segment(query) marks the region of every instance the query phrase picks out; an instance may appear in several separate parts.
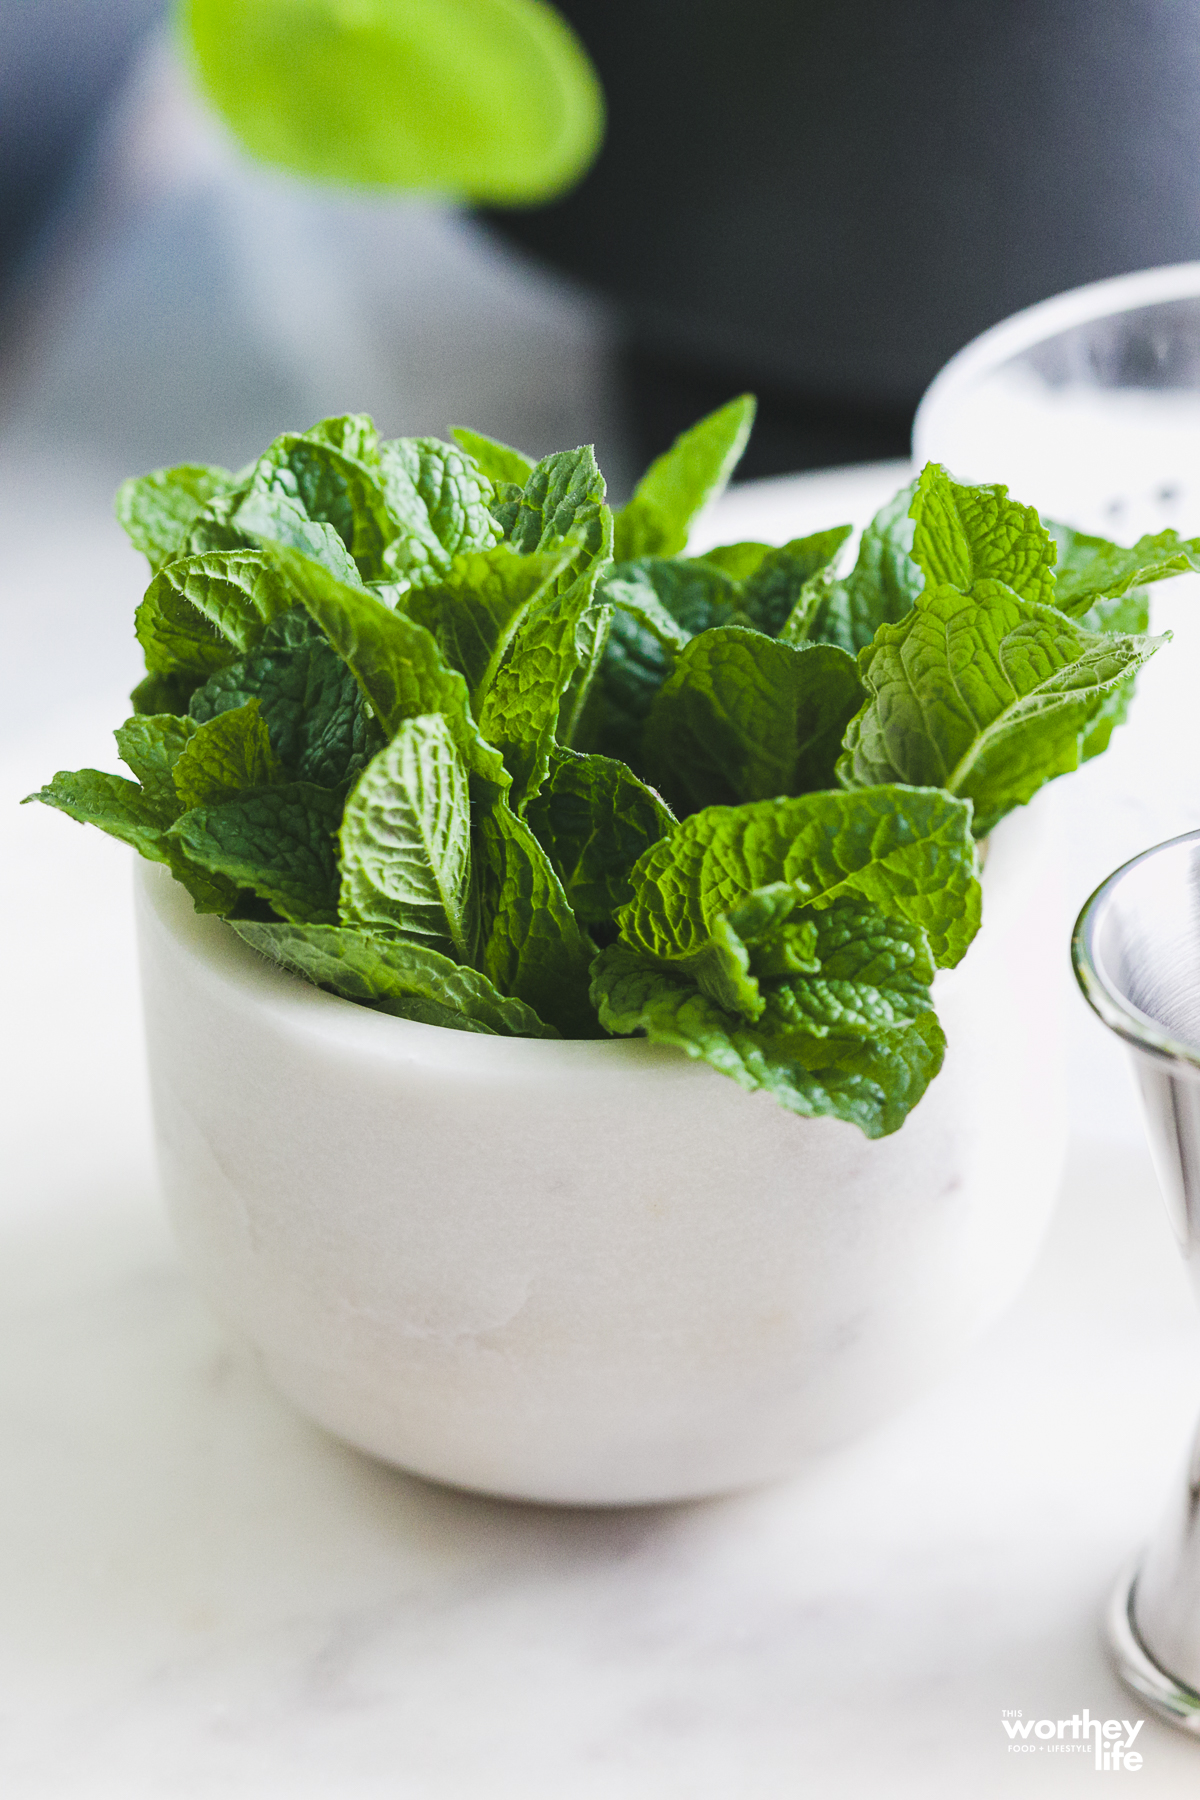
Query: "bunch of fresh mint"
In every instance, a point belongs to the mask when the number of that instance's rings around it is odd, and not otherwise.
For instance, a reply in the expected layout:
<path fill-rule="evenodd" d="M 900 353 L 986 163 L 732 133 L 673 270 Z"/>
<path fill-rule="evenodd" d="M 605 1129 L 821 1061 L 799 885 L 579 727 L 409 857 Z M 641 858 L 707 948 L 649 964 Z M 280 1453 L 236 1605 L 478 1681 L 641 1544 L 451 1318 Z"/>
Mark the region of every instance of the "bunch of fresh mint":
<path fill-rule="evenodd" d="M 1044 523 L 998 487 L 962 487 L 932 464 L 870 523 L 849 574 L 835 572 L 848 526 L 773 547 L 745 542 L 686 557 L 690 521 L 726 482 L 750 431 L 754 401 L 743 397 L 684 433 L 614 516 L 589 447 L 531 460 L 479 434 L 380 442 L 369 418 L 344 416 L 278 439 L 247 471 L 181 466 L 125 483 L 117 514 L 155 572 L 135 619 L 148 670 L 116 743 L 135 780 L 90 770 L 59 775 L 35 797 L 135 845 L 260 951 L 336 993 L 411 1020 L 479 1032 L 550 1037 L 640 1033 L 680 1048 L 803 1116 L 838 1116 L 874 1137 L 896 1130 L 940 1066 L 945 1042 L 930 999 L 934 969 L 959 961 L 980 923 L 975 840 L 1045 783 L 1103 749 L 1127 704 L 1133 674 L 1152 652 L 1143 584 L 1200 564 L 1200 546 L 1164 533 L 1129 550 Z"/>

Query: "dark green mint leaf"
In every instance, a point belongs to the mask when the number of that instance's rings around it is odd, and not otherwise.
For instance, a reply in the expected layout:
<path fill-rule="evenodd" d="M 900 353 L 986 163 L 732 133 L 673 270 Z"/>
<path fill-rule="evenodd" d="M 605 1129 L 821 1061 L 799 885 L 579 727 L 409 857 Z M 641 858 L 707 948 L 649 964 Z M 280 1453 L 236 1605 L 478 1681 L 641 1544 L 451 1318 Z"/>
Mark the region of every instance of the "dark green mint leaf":
<path fill-rule="evenodd" d="M 293 604 L 293 596 L 263 553 L 256 549 L 179 557 L 163 568 L 150 585 L 135 615 L 135 627 L 149 671 L 201 680 L 258 643 L 267 624 Z"/>
<path fill-rule="evenodd" d="M 671 448 L 650 465 L 627 505 L 616 515 L 615 554 L 619 561 L 650 555 L 672 556 L 685 549 L 691 524 L 704 507 L 722 492 L 741 457 L 753 424 L 756 402 L 748 393 L 731 401 L 676 438 Z"/>
<path fill-rule="evenodd" d="M 865 695 L 852 657 L 832 644 L 788 645 L 741 627 L 724 627 L 702 633 L 686 645 L 651 708 L 642 738 L 646 771 L 681 815 L 713 804 L 733 804 L 831 787 L 845 729 Z"/>
<path fill-rule="evenodd" d="M 471 457 L 482 472 L 496 486 L 503 484 L 523 489 L 535 466 L 534 460 L 515 448 L 467 428 L 455 427 L 452 431 L 452 435 L 460 447 Z"/>
<path fill-rule="evenodd" d="M 575 916 L 585 924 L 608 922 L 618 907 L 633 897 L 628 874 L 643 851 L 675 825 L 674 816 L 655 792 L 636 778 L 623 763 L 601 756 L 556 749 L 551 752 L 549 776 L 527 811 L 526 819 L 548 855 Z"/>
<path fill-rule="evenodd" d="M 362 579 L 378 578 L 383 572 L 383 552 L 397 532 L 386 503 L 378 448 L 370 420 L 361 416 L 327 421 L 310 433 L 288 433 L 278 437 L 256 464 L 245 496 L 233 523 L 250 536 L 270 537 L 315 555 L 319 543 L 328 546 L 328 538 L 305 530 L 304 526 L 324 526 L 336 534 Z M 334 573 L 346 578 L 349 572 L 335 550 L 332 558 L 321 556 Z M 368 462 L 338 446 L 336 439 L 366 448 Z"/>
<path fill-rule="evenodd" d="M 197 677 L 175 673 L 167 674 L 156 671 L 144 677 L 131 692 L 130 701 L 135 714 L 181 714 L 186 712 L 191 694 L 197 684 Z"/>
<path fill-rule="evenodd" d="M 823 593 L 813 585 L 813 578 L 828 569 L 832 575 L 839 552 L 852 531 L 852 526 L 840 526 L 789 542 L 778 549 L 768 551 L 742 585 L 739 604 L 752 626 L 774 638 L 788 625 L 794 638 L 801 637 Z"/>
<path fill-rule="evenodd" d="M 780 881 L 795 885 L 799 899 L 820 909 L 853 896 L 870 902 L 891 918 L 905 919 L 925 930 L 938 964 L 949 967 L 960 959 L 978 928 L 981 904 L 969 805 L 935 788 L 877 787 L 851 792 L 828 791 L 731 807 L 712 807 L 691 816 L 642 856 L 631 875 L 635 898 L 618 915 L 621 932 L 630 947 L 667 963 L 691 957 L 711 940 L 717 918 L 731 913 L 757 890 Z"/>
<path fill-rule="evenodd" d="M 923 585 L 922 573 L 910 556 L 915 527 L 909 512 L 916 486 L 915 482 L 905 487 L 877 513 L 863 533 L 854 568 L 846 577 L 827 581 L 819 574 L 813 578 L 815 603 L 810 618 L 803 619 L 803 635 L 811 640 L 833 643 L 853 654 L 870 643 L 879 624 L 900 619 L 906 614 Z M 796 635 L 785 626 L 783 634 L 791 638 Z"/>
<path fill-rule="evenodd" d="M 559 1034 L 522 1001 L 500 994 L 483 974 L 456 963 L 426 946 L 398 939 L 384 939 L 359 930 L 342 927 L 264 923 L 231 919 L 232 928 L 257 950 L 313 982 L 344 997 L 417 1022 L 486 1034 L 555 1039 Z"/>
<path fill-rule="evenodd" d="M 342 797 L 309 783 L 287 783 L 243 792 L 223 801 L 196 807 L 181 816 L 169 833 L 193 863 L 252 891 L 292 923 L 336 923 L 338 880 L 333 838 L 341 819 Z"/>
<path fill-rule="evenodd" d="M 186 810 L 239 793 L 245 789 L 261 787 L 284 779 L 284 769 L 271 747 L 268 731 L 255 698 L 239 708 L 221 712 L 192 730 L 172 764 L 171 772 L 180 810 Z"/>
<path fill-rule="evenodd" d="M 439 952 L 469 961 L 473 934 L 470 843 L 470 800 L 467 771 L 444 717 L 434 714 L 403 721 L 390 743 L 375 756 L 349 796 L 341 826 L 341 863 L 340 920 L 345 925 L 422 940 Z"/>
<path fill-rule="evenodd" d="M 592 995 L 604 1028 L 618 1033 L 643 1032 L 654 1041 L 671 1043 L 729 1076 L 749 1091 L 764 1090 L 801 1117 L 836 1117 L 858 1126 L 870 1138 L 898 1130 L 940 1066 L 945 1042 L 929 997 L 933 968 L 924 934 L 916 927 L 886 916 L 861 901 L 840 901 L 821 913 L 809 910 L 788 929 L 805 934 L 807 968 L 768 986 L 757 1020 L 721 1006 L 679 972 L 666 972 L 621 943 L 602 952 L 594 967 Z"/>
<path fill-rule="evenodd" d="M 432 632 L 447 663 L 465 676 L 476 718 L 516 631 L 532 604 L 546 598 L 571 559 L 574 548 L 569 541 L 554 551 L 538 554 L 521 554 L 504 542 L 489 550 L 464 553 L 454 558 L 445 574 L 412 591 L 406 598 L 407 614 Z"/>
<path fill-rule="evenodd" d="M 881 628 L 858 662 L 869 697 L 848 729 L 837 775 L 847 787 L 868 788 L 883 781 L 936 786 L 974 801 L 976 834 L 983 837 L 1014 806 L 1025 803 L 1045 782 L 1080 765 L 1081 743 L 1109 693 L 1148 659 L 1162 640 L 1085 632 L 1056 609 L 1024 600 L 1000 582 L 977 580 L 968 596 L 949 586 L 927 587 L 904 620 Z"/>
<path fill-rule="evenodd" d="M 1117 600 L 1135 587 L 1200 568 L 1200 539 L 1182 541 L 1174 530 L 1143 537 L 1128 550 L 1105 539 L 1075 531 L 1070 527 L 1045 519 L 1044 524 L 1056 543 L 1058 555 L 1053 603 L 1088 629 L 1145 629 L 1128 625 L 1102 627 L 1091 623 L 1088 615 L 1102 599 Z"/>
<path fill-rule="evenodd" d="M 511 811 L 503 796 L 497 796 L 493 804 L 479 815 L 473 849 L 479 925 L 477 964 L 501 992 L 514 994 L 567 1037 L 590 1037 L 598 1034 L 588 997 L 588 970 L 593 948 L 579 927 L 547 855 L 528 825 Z"/>
<path fill-rule="evenodd" d="M 188 536 L 199 514 L 211 499 L 230 490 L 236 478 L 223 468 L 200 465 L 182 465 L 127 480 L 118 489 L 115 505 L 116 516 L 135 547 L 146 555 L 153 573 L 182 552 Z"/>
<path fill-rule="evenodd" d="M 132 771 L 164 824 L 172 822 L 181 809 L 173 773 L 174 767 L 196 728 L 191 720 L 168 714 L 136 715 L 114 732 L 120 757 Z"/>
<path fill-rule="evenodd" d="M 389 570 L 418 584 L 432 575 L 445 574 L 455 556 L 474 550 L 491 548 L 502 535 L 489 510 L 494 491 L 490 481 L 463 450 L 430 438 L 395 439 L 380 446 L 386 502 L 400 531 L 386 553 Z"/>
<path fill-rule="evenodd" d="M 966 486 L 956 483 L 942 466 L 929 462 L 919 476 L 910 511 L 915 524 L 911 555 L 931 587 L 948 584 L 965 591 L 982 579 L 1002 582 L 1024 600 L 1049 604 L 1054 602 L 1056 545 L 1034 508 L 1010 500 L 1004 486 Z"/>

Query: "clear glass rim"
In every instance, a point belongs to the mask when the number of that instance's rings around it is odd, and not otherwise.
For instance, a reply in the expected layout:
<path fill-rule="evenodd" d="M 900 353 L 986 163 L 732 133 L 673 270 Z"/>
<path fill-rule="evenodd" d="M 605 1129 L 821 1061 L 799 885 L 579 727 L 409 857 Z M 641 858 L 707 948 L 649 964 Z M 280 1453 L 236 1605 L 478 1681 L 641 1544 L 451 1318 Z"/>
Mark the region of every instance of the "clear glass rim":
<path fill-rule="evenodd" d="M 1200 848 L 1200 828 L 1148 848 L 1119 867 L 1094 891 L 1081 910 L 1072 933 L 1071 954 L 1075 977 L 1086 1000 L 1104 1024 L 1136 1049 L 1185 1067 L 1200 1078 L 1200 1048 L 1171 1035 L 1155 1020 L 1136 1007 L 1109 980 L 1096 953 L 1096 939 L 1106 911 L 1119 885 L 1135 868 L 1166 851 L 1187 844 Z"/>

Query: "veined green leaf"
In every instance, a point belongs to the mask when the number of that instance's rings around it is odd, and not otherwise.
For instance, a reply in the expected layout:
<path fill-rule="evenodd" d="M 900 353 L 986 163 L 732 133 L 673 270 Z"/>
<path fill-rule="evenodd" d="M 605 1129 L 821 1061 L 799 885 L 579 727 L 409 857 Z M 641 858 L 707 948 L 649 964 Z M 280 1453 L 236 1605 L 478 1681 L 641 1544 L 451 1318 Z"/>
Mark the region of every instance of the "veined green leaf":
<path fill-rule="evenodd" d="M 691 560 L 717 568 L 739 586 L 750 578 L 761 563 L 774 547 L 757 541 L 741 541 L 731 544 L 710 548 Z"/>
<path fill-rule="evenodd" d="M 190 719 L 167 714 L 154 715 L 135 715 L 114 732 L 119 756 L 133 772 L 163 825 L 174 820 L 181 808 L 173 770 L 196 727 Z"/>
<path fill-rule="evenodd" d="M 334 834 L 341 819 L 342 797 L 309 783 L 285 783 L 251 790 L 186 811 L 171 828 L 170 835 L 194 864 L 252 891 L 292 923 L 335 923 L 337 918 L 338 876 L 334 851 Z"/>
<path fill-rule="evenodd" d="M 451 434 L 458 444 L 473 460 L 493 484 L 508 484 L 523 488 L 534 470 L 535 462 L 518 449 L 467 428 L 454 427 Z"/>
<path fill-rule="evenodd" d="M 214 496 L 225 493 L 234 483 L 234 475 L 222 468 L 203 465 L 181 465 L 126 480 L 116 492 L 115 515 L 136 548 L 145 554 L 155 574 L 165 563 L 180 555 L 197 516 Z"/>
<path fill-rule="evenodd" d="M 567 1037 L 586 1037 L 598 1035 L 588 996 L 588 970 L 593 949 L 579 927 L 547 855 L 527 823 L 512 812 L 502 795 L 479 813 L 473 847 L 479 926 L 477 964 L 500 991 L 517 996 Z"/>
<path fill-rule="evenodd" d="M 1105 539 L 1073 530 L 1069 527 L 1046 519 L 1043 524 L 1058 546 L 1053 603 L 1088 629 L 1100 629 L 1085 616 L 1102 600 L 1116 601 L 1136 587 L 1200 568 L 1200 539 L 1182 541 L 1174 530 L 1142 538 L 1128 550 Z M 1146 628 L 1124 624 L 1116 628 L 1125 630 Z"/>
<path fill-rule="evenodd" d="M 270 537 L 314 554 L 319 542 L 307 531 L 296 537 L 296 510 L 311 525 L 326 526 L 335 533 L 363 580 L 383 574 L 383 552 L 397 532 L 386 503 L 378 444 L 371 421 L 362 415 L 327 422 L 327 429 L 318 428 L 312 433 L 286 433 L 277 438 L 256 464 L 234 523 L 250 535 Z M 335 551 L 333 560 L 322 557 L 335 574 L 348 575 Z M 370 459 L 365 461 L 341 446 L 352 443 Z"/>
<path fill-rule="evenodd" d="M 651 708 L 642 739 L 647 772 L 681 814 L 714 804 L 734 804 L 831 786 L 845 727 L 862 702 L 864 692 L 852 657 L 832 644 L 790 646 L 741 627 L 724 627 L 703 633 L 686 644 Z"/>
<path fill-rule="evenodd" d="M 257 700 L 251 700 L 241 707 L 219 713 L 205 723 L 195 727 L 173 763 L 172 776 L 181 811 L 239 793 L 245 789 L 265 786 L 284 779 L 283 766 L 273 751 Z"/>
<path fill-rule="evenodd" d="M 255 549 L 184 556 L 167 564 L 153 580 L 135 616 L 136 632 L 150 672 L 178 673 L 201 680 L 259 642 L 267 624 L 294 604 L 294 597 L 262 551 Z"/>
<path fill-rule="evenodd" d="M 606 922 L 632 895 L 629 874 L 642 852 L 672 828 L 676 819 L 655 791 L 639 780 L 623 763 L 601 756 L 556 749 L 551 752 L 549 776 L 527 810 L 526 819 L 548 855 L 575 916 L 585 924 Z"/>
<path fill-rule="evenodd" d="M 231 927 L 257 950 L 314 983 L 344 997 L 417 1022 L 488 1034 L 555 1039 L 559 1034 L 522 1001 L 500 994 L 482 973 L 456 963 L 426 946 L 395 938 L 386 939 L 346 927 L 266 923 L 232 919 Z"/>
<path fill-rule="evenodd" d="M 854 654 L 871 642 L 878 625 L 904 617 L 923 585 L 922 573 L 910 556 L 915 528 L 909 510 L 917 484 L 908 485 L 878 511 L 862 535 L 854 569 L 845 577 L 826 582 L 816 575 L 813 613 L 801 621 L 804 636 L 811 640 L 832 643 Z M 796 633 L 785 625 L 783 636 L 793 639 Z"/>
<path fill-rule="evenodd" d="M 723 491 L 744 450 L 752 428 L 756 406 L 754 396 L 746 394 L 731 401 L 679 436 L 669 450 L 652 463 L 625 507 L 617 514 L 614 553 L 619 561 L 651 555 L 672 556 L 685 549 L 691 524 L 704 507 Z"/>
<path fill-rule="evenodd" d="M 487 550 L 499 541 L 501 533 L 489 509 L 494 494 L 491 482 L 461 449 L 428 437 L 387 441 L 380 448 L 387 504 L 401 531 L 389 547 L 385 563 L 391 571 L 417 584 L 447 572 L 454 557 L 473 550 Z"/>
<path fill-rule="evenodd" d="M 775 638 L 790 623 L 794 637 L 801 636 L 801 621 L 812 615 L 821 596 L 812 579 L 826 569 L 832 570 L 841 549 L 853 528 L 847 524 L 791 541 L 763 556 L 741 586 L 739 605 L 754 628 Z M 807 606 L 800 604 L 807 596 Z"/>
<path fill-rule="evenodd" d="M 1004 486 L 967 486 L 956 483 L 942 466 L 929 462 L 919 476 L 910 511 L 915 524 L 911 555 L 931 587 L 948 584 L 965 591 L 980 580 L 1001 581 L 1024 600 L 1049 604 L 1054 602 L 1056 547 L 1035 509 L 1010 500 Z"/>
<path fill-rule="evenodd" d="M 467 770 L 444 717 L 435 714 L 404 720 L 389 744 L 373 759 L 348 798 L 341 828 L 341 887 L 338 912 L 342 924 L 371 931 L 405 934 L 461 961 L 470 960 L 473 925 L 471 914 L 470 800 Z"/>
<path fill-rule="evenodd" d="M 849 726 L 837 774 L 846 787 L 869 788 L 882 781 L 938 786 L 974 801 L 976 834 L 983 837 L 1014 806 L 1025 803 L 1046 781 L 1079 766 L 1081 744 L 1109 693 L 1148 659 L 1162 640 L 1085 632 L 1056 609 L 1022 599 L 1000 582 L 979 580 L 969 596 L 948 585 L 925 589 L 904 621 L 882 627 L 858 664 L 869 698 Z"/>
<path fill-rule="evenodd" d="M 460 671 L 467 681 L 472 709 L 477 718 L 515 633 L 532 605 L 548 597 L 561 573 L 572 559 L 574 545 L 569 541 L 553 551 L 523 555 L 504 542 L 488 550 L 463 553 L 453 559 L 446 574 L 425 584 L 407 597 L 407 612 L 435 636 L 446 662 Z"/>

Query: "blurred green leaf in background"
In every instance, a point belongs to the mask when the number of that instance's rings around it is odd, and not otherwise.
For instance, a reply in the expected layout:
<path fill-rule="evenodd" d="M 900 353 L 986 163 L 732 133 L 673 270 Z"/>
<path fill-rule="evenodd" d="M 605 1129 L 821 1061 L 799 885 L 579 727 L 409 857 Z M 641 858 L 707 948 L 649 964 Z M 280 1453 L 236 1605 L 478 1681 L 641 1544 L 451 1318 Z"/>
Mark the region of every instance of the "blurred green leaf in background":
<path fill-rule="evenodd" d="M 586 171 L 600 146 L 604 127 L 604 97 L 591 60 L 568 25 L 546 0 L 181 0 L 180 17 L 191 65 L 205 95 L 246 150 L 260 160 L 322 182 L 434 192 L 494 204 L 531 204 L 565 191 Z"/>

